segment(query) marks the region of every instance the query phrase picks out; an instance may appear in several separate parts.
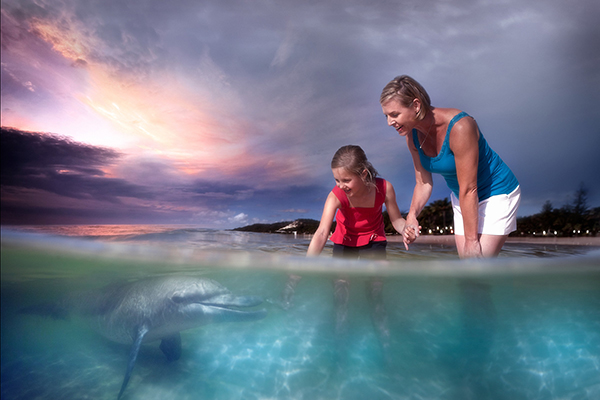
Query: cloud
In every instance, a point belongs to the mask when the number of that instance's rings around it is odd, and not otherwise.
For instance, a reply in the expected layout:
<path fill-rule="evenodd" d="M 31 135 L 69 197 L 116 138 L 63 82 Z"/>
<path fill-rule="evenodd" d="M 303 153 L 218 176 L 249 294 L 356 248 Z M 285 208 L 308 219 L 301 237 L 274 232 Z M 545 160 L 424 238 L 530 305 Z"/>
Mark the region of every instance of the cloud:
<path fill-rule="evenodd" d="M 287 210 L 282 210 L 283 213 L 303 214 L 308 212 L 308 210 L 306 209 L 285 209 Z"/>
<path fill-rule="evenodd" d="M 76 142 L 67 137 L 37 132 L 26 132 L 15 129 L 1 127 L 1 133 L 2 137 L 1 160 L 3 179 L 10 180 L 43 174 L 48 171 L 56 172 L 69 171 L 94 176 L 101 176 L 105 174 L 100 168 L 111 163 L 121 155 L 112 149 L 91 146 Z"/>
<path fill-rule="evenodd" d="M 229 222 L 240 225 L 241 224 L 246 224 L 248 220 L 248 215 L 244 213 L 241 213 L 229 218 Z"/>
<path fill-rule="evenodd" d="M 2 144 L 1 179 L 3 190 L 8 187 L 32 190 L 40 190 L 62 196 L 81 199 L 92 198 L 117 203 L 121 202 L 120 198 L 125 197 L 144 199 L 150 199 L 155 196 L 144 187 L 129 183 L 122 179 L 105 177 L 106 173 L 103 169 L 111 165 L 120 155 L 115 150 L 80 144 L 68 138 L 44 133 L 24 132 L 9 128 L 1 128 Z"/>
<path fill-rule="evenodd" d="M 395 185 L 400 209 L 409 208 L 415 176 L 407 146 L 385 124 L 378 102 L 380 90 L 393 76 L 407 72 L 427 87 L 435 106 L 460 108 L 475 116 L 487 140 L 520 178 L 524 197 L 520 213 L 537 212 L 548 198 L 559 205 L 582 181 L 590 186 L 590 203 L 597 205 L 600 193 L 594 186 L 600 117 L 595 109 L 600 99 L 599 53 L 591 50 L 600 39 L 598 2 L 587 0 L 570 3 L 507 0 L 499 3 L 464 0 L 449 2 L 424 1 L 350 0 L 281 2 L 236 0 L 221 2 L 143 0 L 37 1 L 5 0 L 2 5 L 2 124 L 26 131 L 56 132 L 97 148 L 112 149 L 118 156 L 106 156 L 95 164 L 73 163 L 70 174 L 45 171 L 44 179 L 15 175 L 13 179 L 28 178 L 37 189 L 72 199 L 92 196 L 154 213 L 191 219 L 201 215 L 204 223 L 246 214 L 250 220 L 288 218 L 293 214 L 318 218 L 332 182 L 329 163 L 335 150 L 345 144 L 360 144 L 378 170 Z M 449 191 L 442 180 L 436 180 L 432 200 L 448 196 Z"/>
<path fill-rule="evenodd" d="M 116 223 L 171 222 L 192 223 L 197 221 L 208 227 L 222 224 L 238 226 L 250 220 L 280 219 L 290 210 L 280 211 L 273 204 L 285 204 L 298 210 L 326 190 L 316 186 L 280 186 L 276 188 L 255 185 L 242 177 L 238 183 L 220 178 L 216 170 L 213 179 L 194 179 L 182 173 L 166 160 L 158 158 L 141 158 L 121 153 L 113 149 L 80 143 L 68 137 L 48 133 L 26 132 L 11 128 L 2 128 L 1 164 L 2 222 L 8 224 L 37 223 Z"/>

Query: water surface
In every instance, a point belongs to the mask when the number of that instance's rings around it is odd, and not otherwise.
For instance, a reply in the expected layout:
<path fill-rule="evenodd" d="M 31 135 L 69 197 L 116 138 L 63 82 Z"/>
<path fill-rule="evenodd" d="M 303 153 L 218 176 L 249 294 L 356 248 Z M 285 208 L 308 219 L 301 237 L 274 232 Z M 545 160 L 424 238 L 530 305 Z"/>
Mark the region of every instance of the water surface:
<path fill-rule="evenodd" d="M 215 324 L 182 332 L 183 354 L 178 362 L 167 362 L 155 342 L 143 346 L 123 399 L 570 399 L 600 399 L 600 253 L 594 248 L 573 246 L 507 245 L 499 259 L 467 262 L 457 260 L 455 250 L 449 246 L 415 245 L 407 253 L 401 244 L 390 243 L 389 262 L 350 262 L 331 259 L 329 247 L 319 259 L 303 258 L 310 238 L 164 226 L 94 227 L 46 227 L 48 235 L 39 236 L 40 229 L 2 230 L 1 335 L 1 399 L 116 399 L 124 374 L 130 348 L 104 339 L 77 318 L 57 320 L 18 313 L 21 308 L 42 302 L 57 300 L 71 292 L 95 290 L 109 284 L 161 275 L 189 275 L 213 278 L 237 294 L 263 295 L 268 316 L 261 321 Z M 333 280 L 343 275 L 350 283 L 348 313 L 344 332 L 336 331 Z M 384 282 L 381 297 L 390 338 L 381 337 L 376 308 L 367 291 L 374 277 Z M 290 272 L 303 276 L 288 310 L 276 304 Z"/>

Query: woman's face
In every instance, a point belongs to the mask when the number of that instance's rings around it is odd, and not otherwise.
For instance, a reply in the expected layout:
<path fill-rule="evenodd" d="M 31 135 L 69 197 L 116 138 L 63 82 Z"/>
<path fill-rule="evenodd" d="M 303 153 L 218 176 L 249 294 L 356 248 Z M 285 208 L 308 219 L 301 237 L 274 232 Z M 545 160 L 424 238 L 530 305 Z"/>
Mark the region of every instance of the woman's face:
<path fill-rule="evenodd" d="M 337 186 L 345 192 L 348 197 L 356 196 L 357 195 L 361 195 L 366 187 L 364 182 L 359 175 L 353 173 L 342 167 L 338 168 L 333 168 L 332 170 L 335 181 Z"/>
<path fill-rule="evenodd" d="M 412 103 L 412 105 L 408 107 L 403 106 L 398 99 L 394 98 L 381 105 L 383 112 L 387 119 L 388 125 L 393 127 L 402 136 L 406 136 L 414 127 L 417 123 L 416 119 L 417 109 L 416 101 Z"/>

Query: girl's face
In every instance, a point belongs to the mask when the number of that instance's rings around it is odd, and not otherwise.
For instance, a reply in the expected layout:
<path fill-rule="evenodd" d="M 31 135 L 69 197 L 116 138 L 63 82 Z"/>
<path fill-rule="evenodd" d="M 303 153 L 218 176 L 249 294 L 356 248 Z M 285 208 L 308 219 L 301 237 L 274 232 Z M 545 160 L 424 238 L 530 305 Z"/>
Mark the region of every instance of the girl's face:
<path fill-rule="evenodd" d="M 342 167 L 337 168 L 333 168 L 332 170 L 335 181 L 337 186 L 345 192 L 348 197 L 350 197 L 363 194 L 367 187 L 363 180 L 359 175 L 355 174 Z M 364 174 L 368 173 L 365 170 Z"/>
<path fill-rule="evenodd" d="M 408 107 L 403 106 L 398 99 L 392 99 L 382 105 L 383 112 L 387 119 L 388 125 L 393 127 L 401 136 L 405 136 L 417 125 L 416 117 L 418 106 L 418 100 L 416 100 Z"/>

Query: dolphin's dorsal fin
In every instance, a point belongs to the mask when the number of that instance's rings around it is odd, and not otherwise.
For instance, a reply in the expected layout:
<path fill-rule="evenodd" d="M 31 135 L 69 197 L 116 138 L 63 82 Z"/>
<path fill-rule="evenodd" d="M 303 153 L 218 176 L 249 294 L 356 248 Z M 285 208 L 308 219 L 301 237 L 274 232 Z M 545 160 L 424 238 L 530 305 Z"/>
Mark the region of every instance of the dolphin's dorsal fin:
<path fill-rule="evenodd" d="M 136 336 L 132 345 L 130 352 L 129 360 L 125 376 L 117 399 L 120 399 L 128 383 L 140 349 L 142 341 L 148 330 L 147 326 L 144 325 L 139 327 L 136 331 Z"/>
<path fill-rule="evenodd" d="M 181 340 L 181 336 L 179 332 L 174 334 L 163 338 L 159 347 L 165 355 L 168 361 L 174 361 L 178 360 L 181 356 L 182 351 Z"/>

